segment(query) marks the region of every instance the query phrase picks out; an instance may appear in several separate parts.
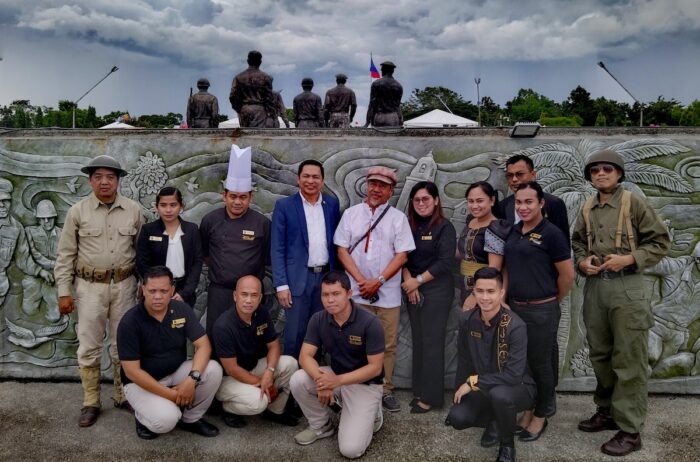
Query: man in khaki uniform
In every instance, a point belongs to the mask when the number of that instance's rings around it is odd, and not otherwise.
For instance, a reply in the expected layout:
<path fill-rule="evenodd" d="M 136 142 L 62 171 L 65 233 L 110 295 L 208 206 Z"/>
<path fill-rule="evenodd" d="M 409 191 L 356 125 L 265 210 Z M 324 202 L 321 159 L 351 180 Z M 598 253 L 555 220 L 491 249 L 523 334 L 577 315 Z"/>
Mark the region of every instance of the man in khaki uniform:
<path fill-rule="evenodd" d="M 128 403 L 123 396 L 120 377 L 120 365 L 117 352 L 116 335 L 118 324 L 123 314 L 136 303 L 135 251 L 137 235 L 144 221 L 142 210 L 139 204 L 118 194 L 119 178 L 127 174 L 114 158 L 102 155 L 94 159 L 80 171 L 88 174 L 93 193 L 70 208 L 67 214 L 59 245 L 54 271 L 59 299 L 59 309 L 62 314 L 71 313 L 76 307 L 78 314 L 78 361 L 84 393 L 84 401 L 79 422 L 80 427 L 93 426 L 100 412 L 100 366 L 106 324 L 109 320 L 111 341 L 110 352 L 114 367 L 114 407 L 127 407 Z"/>
<path fill-rule="evenodd" d="M 617 153 L 608 149 L 591 154 L 584 169 L 585 176 L 599 192 L 585 204 L 579 216 L 572 238 L 572 245 L 578 272 L 587 278 L 584 290 L 583 315 L 590 351 L 590 358 L 598 384 L 593 398 L 599 409 L 592 417 L 579 423 L 579 429 L 588 432 L 607 430 L 620 430 L 613 438 L 601 446 L 601 451 L 608 455 L 623 456 L 641 448 L 641 431 L 646 417 L 647 403 L 648 332 L 654 323 L 650 306 L 651 287 L 646 283 L 641 273 L 643 269 L 655 264 L 668 253 L 670 242 L 667 229 L 644 199 L 626 191 L 619 185 L 624 179 L 624 159 Z"/>

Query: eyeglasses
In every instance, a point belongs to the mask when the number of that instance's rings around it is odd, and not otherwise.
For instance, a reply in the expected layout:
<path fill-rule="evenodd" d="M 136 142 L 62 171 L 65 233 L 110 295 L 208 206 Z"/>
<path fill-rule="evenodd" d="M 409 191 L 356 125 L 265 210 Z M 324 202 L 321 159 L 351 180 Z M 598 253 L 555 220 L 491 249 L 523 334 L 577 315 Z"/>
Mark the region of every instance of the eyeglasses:
<path fill-rule="evenodd" d="M 506 173 L 506 175 L 505 175 L 508 180 L 515 178 L 519 179 L 519 180 L 524 178 L 530 172 L 526 172 L 520 171 L 521 172 L 510 173 Z"/>
<path fill-rule="evenodd" d="M 592 175 L 596 175 L 602 171 L 608 174 L 612 173 L 615 171 L 615 167 L 612 165 L 608 164 L 604 164 L 602 165 L 595 165 L 590 167 L 590 172 Z"/>
<path fill-rule="evenodd" d="M 417 205 L 418 204 L 422 203 L 426 204 L 430 202 L 431 199 L 434 199 L 430 196 L 426 196 L 422 197 L 414 197 L 413 199 L 413 203 Z"/>

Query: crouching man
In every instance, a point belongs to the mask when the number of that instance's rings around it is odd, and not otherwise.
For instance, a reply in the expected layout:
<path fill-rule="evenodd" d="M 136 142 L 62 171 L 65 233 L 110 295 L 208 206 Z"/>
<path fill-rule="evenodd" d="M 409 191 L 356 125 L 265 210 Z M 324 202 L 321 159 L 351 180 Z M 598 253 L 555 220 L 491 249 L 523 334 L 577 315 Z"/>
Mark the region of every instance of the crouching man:
<path fill-rule="evenodd" d="M 356 306 L 351 300 L 352 292 L 349 278 L 343 271 L 331 271 L 324 276 L 321 282 L 321 298 L 324 309 L 311 316 L 299 358 L 301 369 L 293 375 L 290 384 L 292 393 L 302 410 L 309 423 L 309 427 L 294 437 L 299 445 L 308 445 L 319 439 L 333 435 L 335 428 L 332 409 L 338 409 L 342 406 L 338 428 L 338 441 L 341 454 L 348 458 L 357 458 L 363 455 L 372 440 L 373 435 L 383 425 L 382 397 L 384 346 L 384 332 L 380 321 L 375 315 Z M 315 357 L 319 347 L 330 356 L 330 367 L 320 367 Z"/>
<path fill-rule="evenodd" d="M 221 401 L 225 412 L 224 420 L 227 425 L 236 428 L 244 427 L 246 423 L 242 416 L 262 414 L 264 418 L 288 426 L 297 426 L 298 420 L 284 410 L 289 397 L 289 380 L 298 367 L 296 359 L 290 356 L 281 356 L 281 347 L 271 318 L 266 308 L 259 308 L 263 294 L 262 282 L 255 276 L 249 275 L 238 279 L 233 295 L 235 306 L 228 309 L 217 319 L 213 329 L 213 339 L 217 353 L 226 374 L 216 395 L 217 399 Z"/>
<path fill-rule="evenodd" d="M 454 404 L 449 412 L 446 423 L 459 430 L 471 427 L 486 427 L 481 439 L 481 446 L 488 447 L 500 443 L 497 462 L 515 462 L 514 434 L 516 429 L 517 412 L 532 408 L 536 391 L 535 385 L 527 370 L 527 337 L 525 324 L 516 314 L 500 305 L 504 290 L 501 272 L 493 268 L 481 268 L 474 274 L 475 282 L 474 293 L 478 307 L 460 314 L 458 337 L 458 363 Z"/>
<path fill-rule="evenodd" d="M 143 276 L 143 302 L 130 309 L 121 320 L 117 333 L 119 358 L 122 362 L 122 376 L 125 394 L 135 411 L 137 436 L 144 439 L 152 439 L 163 433 L 171 431 L 176 425 L 184 430 L 208 437 L 216 436 L 219 430 L 201 418 L 210 405 L 220 384 L 222 376 L 221 365 L 210 359 L 211 345 L 193 310 L 184 302 L 172 300 L 174 289 L 172 272 L 166 266 L 157 266 L 149 269 Z M 191 341 L 195 349 L 193 360 L 187 360 L 186 340 Z"/>

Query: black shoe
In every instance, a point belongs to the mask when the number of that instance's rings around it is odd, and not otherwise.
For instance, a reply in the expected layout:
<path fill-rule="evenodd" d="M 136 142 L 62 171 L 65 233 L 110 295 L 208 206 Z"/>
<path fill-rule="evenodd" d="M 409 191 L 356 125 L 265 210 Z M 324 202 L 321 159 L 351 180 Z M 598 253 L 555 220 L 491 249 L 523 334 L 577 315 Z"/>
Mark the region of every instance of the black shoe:
<path fill-rule="evenodd" d="M 422 407 L 417 403 L 421 402 L 423 404 L 428 404 L 418 400 L 417 399 L 416 403 L 411 406 L 411 408 L 410 413 L 415 414 L 422 414 L 430 412 L 433 408 L 433 406 L 431 406 L 427 408 Z"/>
<path fill-rule="evenodd" d="M 480 445 L 485 448 L 489 448 L 495 446 L 499 442 L 498 433 L 498 428 L 496 420 L 492 420 L 486 427 L 483 432 L 480 441 Z"/>
<path fill-rule="evenodd" d="M 284 412 L 290 415 L 299 419 L 303 417 L 303 412 L 295 399 L 290 395 L 286 404 Z"/>
<path fill-rule="evenodd" d="M 418 397 L 414 397 L 409 404 L 410 407 L 415 407 L 419 401 L 421 401 L 422 400 Z"/>
<path fill-rule="evenodd" d="M 517 436 L 521 435 L 524 430 L 526 429 L 519 425 L 516 425 L 514 432 L 514 435 Z"/>
<path fill-rule="evenodd" d="M 497 457 L 496 462 L 515 462 L 515 448 L 510 446 L 506 446 L 500 445 L 499 452 Z"/>
<path fill-rule="evenodd" d="M 247 424 L 246 420 L 242 416 L 228 412 L 224 412 L 223 419 L 226 425 L 233 428 L 244 428 Z"/>
<path fill-rule="evenodd" d="M 532 433 L 525 429 L 521 432 L 518 438 L 521 441 L 526 442 L 530 442 L 535 441 L 540 438 L 546 429 L 548 424 L 548 419 L 547 421 L 546 417 L 542 429 L 537 433 Z"/>
<path fill-rule="evenodd" d="M 146 427 L 137 420 L 139 419 L 135 419 L 136 431 L 137 436 L 142 439 L 147 440 L 151 440 L 156 438 L 159 436 L 157 433 L 153 432 Z"/>
<path fill-rule="evenodd" d="M 277 414 L 273 413 L 268 410 L 266 410 L 262 413 L 262 417 L 267 420 L 277 423 L 281 425 L 293 427 L 298 425 L 298 419 L 291 415 L 287 413 Z"/>
<path fill-rule="evenodd" d="M 214 437 L 218 435 L 219 431 L 217 427 L 207 422 L 203 419 L 198 420 L 198 421 L 190 423 L 186 423 L 182 421 L 178 421 L 178 425 L 182 430 L 197 434 L 201 436 L 208 437 Z"/>
<path fill-rule="evenodd" d="M 400 403 L 396 397 L 392 394 L 384 394 L 382 398 L 382 404 L 383 408 L 390 412 L 399 412 L 401 407 Z"/>

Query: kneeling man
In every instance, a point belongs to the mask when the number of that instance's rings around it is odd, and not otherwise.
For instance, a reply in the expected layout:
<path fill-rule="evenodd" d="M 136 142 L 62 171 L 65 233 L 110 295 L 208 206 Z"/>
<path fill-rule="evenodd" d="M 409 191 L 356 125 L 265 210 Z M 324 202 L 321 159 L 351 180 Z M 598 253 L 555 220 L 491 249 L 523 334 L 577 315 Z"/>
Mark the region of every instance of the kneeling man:
<path fill-rule="evenodd" d="M 144 439 L 152 439 L 163 433 L 170 432 L 177 424 L 181 429 L 209 437 L 217 436 L 218 429 L 201 418 L 209 407 L 221 382 L 222 370 L 218 363 L 210 359 L 211 345 L 193 310 L 186 303 L 172 300 L 174 289 L 172 272 L 166 266 L 157 266 L 149 269 L 143 276 L 143 302 L 130 309 L 121 320 L 117 333 L 119 357 L 122 363 L 122 376 L 125 394 L 135 411 L 137 435 Z M 192 341 L 195 351 L 193 360 L 187 360 L 187 340 Z"/>
<path fill-rule="evenodd" d="M 217 354 L 227 375 L 223 379 L 216 396 L 222 403 L 225 413 L 224 420 L 227 425 L 237 428 L 245 426 L 246 422 L 241 416 L 262 414 L 267 419 L 288 426 L 296 426 L 298 422 L 296 418 L 284 412 L 289 395 L 289 380 L 298 367 L 296 359 L 290 356 L 281 356 L 281 347 L 271 318 L 266 308 L 259 308 L 263 294 L 262 282 L 255 276 L 249 275 L 238 279 L 233 296 L 235 307 L 228 308 L 217 320 L 213 329 L 213 340 Z"/>
<path fill-rule="evenodd" d="M 471 427 L 486 427 L 481 439 L 481 446 L 488 447 L 500 443 L 497 462 L 515 461 L 514 437 L 517 412 L 532 408 L 536 391 L 534 381 L 529 374 L 526 361 L 527 345 L 526 325 L 515 313 L 500 305 L 504 291 L 502 275 L 498 270 L 488 267 L 477 270 L 474 276 L 475 282 L 474 292 L 477 308 L 460 314 L 458 337 L 458 364 L 454 400 L 454 404 L 448 415 L 446 423 L 459 430 Z"/>
<path fill-rule="evenodd" d="M 293 375 L 290 384 L 292 393 L 302 410 L 309 423 L 309 427 L 294 437 L 299 445 L 308 445 L 319 439 L 333 435 L 335 428 L 332 409 L 342 407 L 338 429 L 338 441 L 341 454 L 348 458 L 357 458 L 363 455 L 372 440 L 373 434 L 381 428 L 383 421 L 381 404 L 382 400 L 384 345 L 384 331 L 380 321 L 375 315 L 356 306 L 351 300 L 352 292 L 349 278 L 343 271 L 331 271 L 324 276 L 321 282 L 321 298 L 324 310 L 316 313 L 311 317 L 299 358 L 301 369 Z M 315 357 L 320 347 L 330 356 L 330 367 L 320 367 Z"/>

